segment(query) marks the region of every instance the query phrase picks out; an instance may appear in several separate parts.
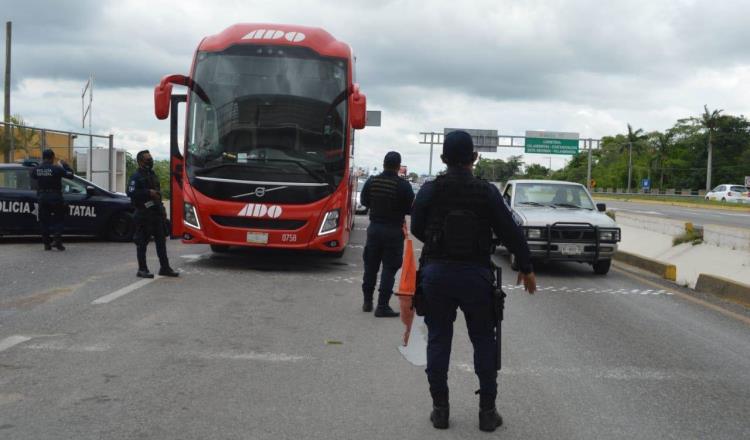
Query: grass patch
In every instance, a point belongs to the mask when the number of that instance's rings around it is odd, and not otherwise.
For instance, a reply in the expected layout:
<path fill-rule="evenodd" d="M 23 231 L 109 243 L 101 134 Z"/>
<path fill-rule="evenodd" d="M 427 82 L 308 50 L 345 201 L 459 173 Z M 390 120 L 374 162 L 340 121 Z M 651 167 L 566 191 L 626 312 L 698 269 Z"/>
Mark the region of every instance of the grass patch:
<path fill-rule="evenodd" d="M 750 211 L 750 205 L 731 202 L 726 202 L 707 200 L 699 196 L 689 196 L 683 197 L 675 196 L 632 194 L 625 195 L 621 194 L 603 193 L 593 193 L 592 196 L 595 199 L 607 199 L 627 201 L 651 201 L 675 204 L 680 204 L 701 205 L 737 209 Z"/>
<path fill-rule="evenodd" d="M 687 231 L 680 235 L 673 238 L 673 247 L 683 243 L 692 243 L 693 246 L 703 243 L 702 233 L 698 231 L 692 229 Z"/>

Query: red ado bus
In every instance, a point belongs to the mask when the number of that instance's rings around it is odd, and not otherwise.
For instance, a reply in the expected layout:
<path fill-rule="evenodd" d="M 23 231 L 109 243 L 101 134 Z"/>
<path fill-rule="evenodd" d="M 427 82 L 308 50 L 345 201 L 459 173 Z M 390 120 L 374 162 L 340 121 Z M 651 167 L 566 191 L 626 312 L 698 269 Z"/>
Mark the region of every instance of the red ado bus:
<path fill-rule="evenodd" d="M 366 117 L 366 99 L 355 82 L 354 57 L 350 46 L 337 40 L 322 29 L 298 26 L 262 24 L 238 24 L 202 40 L 195 54 L 190 76 L 172 75 L 164 77 L 155 89 L 155 112 L 158 119 L 171 118 L 171 201 L 172 237 L 182 237 L 184 243 L 208 243 L 215 252 L 237 245 L 324 251 L 341 255 L 348 241 L 352 227 L 356 179 L 351 171 L 355 129 L 364 129 Z M 183 150 L 178 143 L 178 104 L 186 101 L 186 117 Z M 172 95 L 172 84 L 188 87 L 187 95 Z"/>

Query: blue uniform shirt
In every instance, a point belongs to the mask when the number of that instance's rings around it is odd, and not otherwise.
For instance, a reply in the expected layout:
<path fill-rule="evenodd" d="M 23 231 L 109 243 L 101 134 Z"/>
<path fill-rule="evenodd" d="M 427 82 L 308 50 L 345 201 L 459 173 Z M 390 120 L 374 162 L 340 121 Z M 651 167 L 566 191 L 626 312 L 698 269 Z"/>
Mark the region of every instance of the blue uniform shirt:
<path fill-rule="evenodd" d="M 412 188 L 407 180 L 399 178 L 398 182 L 396 198 L 397 200 L 397 208 L 402 217 L 399 225 L 403 224 L 404 217 L 410 213 L 411 207 L 415 196 Z M 361 191 L 360 202 L 363 206 L 370 207 L 370 193 L 369 188 L 371 181 L 369 178 L 365 183 Z M 381 175 L 388 176 L 397 176 L 396 171 L 384 170 Z M 371 220 L 377 222 L 381 220 L 370 215 Z"/>
<path fill-rule="evenodd" d="M 495 234 L 507 248 L 511 252 L 516 256 L 520 270 L 524 273 L 532 273 L 532 268 L 529 249 L 522 230 L 514 220 L 508 207 L 502 198 L 498 189 L 493 185 L 489 184 L 490 188 L 490 194 L 487 202 L 490 209 L 490 225 Z M 426 240 L 425 231 L 430 208 L 434 191 L 434 181 L 424 183 L 417 195 L 411 213 L 411 233 L 422 242 Z M 468 171 L 458 171 L 452 170 L 448 172 L 470 173 Z"/>
<path fill-rule="evenodd" d="M 53 194 L 62 196 L 62 178 L 72 178 L 74 175 L 73 170 L 65 163 L 61 166 L 48 162 L 44 162 L 31 171 L 31 177 L 37 181 L 37 188 L 38 194 Z"/>

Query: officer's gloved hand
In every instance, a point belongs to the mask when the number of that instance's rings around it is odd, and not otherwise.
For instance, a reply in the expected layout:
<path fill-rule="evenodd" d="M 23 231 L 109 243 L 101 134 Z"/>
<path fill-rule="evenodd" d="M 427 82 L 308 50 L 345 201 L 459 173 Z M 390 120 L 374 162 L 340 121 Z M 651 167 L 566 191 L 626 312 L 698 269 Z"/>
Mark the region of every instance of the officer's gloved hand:
<path fill-rule="evenodd" d="M 536 290 L 536 285 L 535 274 L 532 272 L 526 274 L 519 272 L 517 283 L 519 285 L 523 283 L 525 290 L 530 294 L 534 294 Z"/>

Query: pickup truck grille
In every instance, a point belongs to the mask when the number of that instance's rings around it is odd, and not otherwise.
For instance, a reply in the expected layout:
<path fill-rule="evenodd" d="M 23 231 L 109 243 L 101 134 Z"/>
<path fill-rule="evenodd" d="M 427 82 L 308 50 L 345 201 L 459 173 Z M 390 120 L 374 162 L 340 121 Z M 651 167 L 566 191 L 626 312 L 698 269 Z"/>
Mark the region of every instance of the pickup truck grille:
<path fill-rule="evenodd" d="M 550 231 L 552 240 L 580 241 L 591 242 L 595 242 L 595 233 L 593 229 L 589 227 L 582 228 L 578 227 L 561 227 L 552 227 Z"/>

